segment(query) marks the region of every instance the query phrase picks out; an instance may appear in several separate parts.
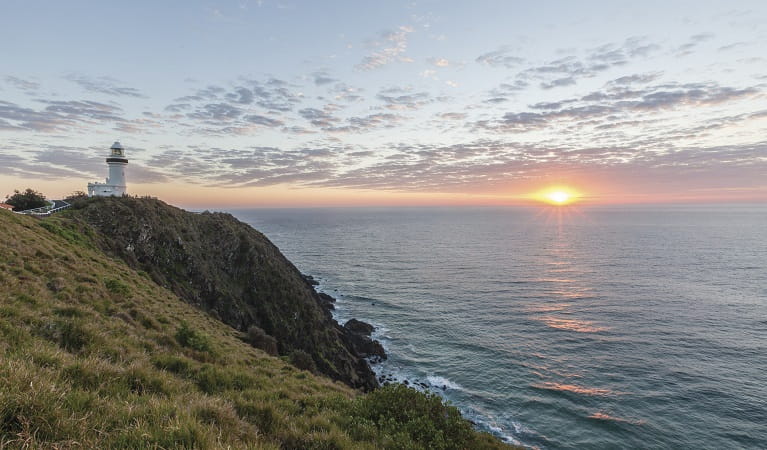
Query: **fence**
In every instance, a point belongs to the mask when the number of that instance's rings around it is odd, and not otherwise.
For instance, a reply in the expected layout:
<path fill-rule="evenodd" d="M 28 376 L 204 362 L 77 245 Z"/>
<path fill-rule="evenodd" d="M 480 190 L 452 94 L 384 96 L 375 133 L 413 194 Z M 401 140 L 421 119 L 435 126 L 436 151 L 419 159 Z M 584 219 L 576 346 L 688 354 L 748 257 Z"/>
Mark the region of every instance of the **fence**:
<path fill-rule="evenodd" d="M 31 215 L 39 217 L 46 217 L 51 215 L 59 211 L 69 208 L 72 205 L 62 200 L 55 200 L 49 205 L 43 207 L 26 210 L 17 212 L 18 214 L 22 214 Z"/>

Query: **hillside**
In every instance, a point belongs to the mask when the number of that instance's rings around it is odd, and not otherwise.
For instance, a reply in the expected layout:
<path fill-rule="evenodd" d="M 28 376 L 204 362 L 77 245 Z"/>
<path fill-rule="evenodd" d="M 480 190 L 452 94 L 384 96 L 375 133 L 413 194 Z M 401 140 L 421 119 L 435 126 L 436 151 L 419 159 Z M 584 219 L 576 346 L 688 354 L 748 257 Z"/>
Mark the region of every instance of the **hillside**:
<path fill-rule="evenodd" d="M 40 220 L 0 210 L 0 224 L 5 234 L 0 243 L 0 448 L 220 448 L 504 448 L 503 444 L 486 434 L 475 432 L 453 407 L 445 407 L 439 399 L 399 386 L 388 386 L 363 395 L 341 383 L 303 371 L 244 342 L 248 336 L 180 298 L 168 287 L 159 286 L 149 275 L 102 251 L 104 236 L 72 215 Z"/>
<path fill-rule="evenodd" d="M 120 258 L 133 268 L 146 272 L 157 283 L 168 288 L 181 298 L 237 329 L 244 332 L 254 325 L 276 340 L 279 354 L 288 356 L 297 351 L 311 356 L 310 366 L 316 366 L 317 371 L 356 388 L 371 389 L 377 386 L 376 378 L 364 358 L 353 346 L 354 335 L 348 329 L 338 326 L 320 297 L 298 271 L 264 235 L 226 213 L 191 213 L 168 205 L 158 200 L 127 198 L 95 198 L 77 202 L 63 217 L 84 222 L 98 231 L 98 245 L 109 253 Z"/>

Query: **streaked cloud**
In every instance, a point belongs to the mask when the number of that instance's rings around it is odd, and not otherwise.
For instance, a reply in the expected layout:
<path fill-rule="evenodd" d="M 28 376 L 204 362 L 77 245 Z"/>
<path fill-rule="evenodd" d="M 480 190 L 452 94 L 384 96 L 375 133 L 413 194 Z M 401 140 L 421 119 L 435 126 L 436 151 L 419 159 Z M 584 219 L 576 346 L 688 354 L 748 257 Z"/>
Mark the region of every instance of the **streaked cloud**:
<path fill-rule="evenodd" d="M 516 55 L 510 47 L 505 46 L 496 50 L 485 53 L 476 58 L 476 62 L 493 67 L 513 68 L 518 66 L 525 62 L 525 59 Z"/>
<path fill-rule="evenodd" d="M 32 80 L 23 79 L 18 77 L 9 75 L 3 78 L 4 82 L 13 86 L 16 88 L 26 92 L 30 92 L 37 91 L 40 87 L 40 83 Z"/>
<path fill-rule="evenodd" d="M 77 84 L 86 91 L 120 97 L 120 96 L 142 98 L 147 98 L 138 89 L 120 85 L 119 81 L 107 76 L 97 77 L 95 78 L 80 74 L 69 74 L 64 77 L 70 81 Z"/>
<path fill-rule="evenodd" d="M 411 62 L 412 60 L 404 55 L 407 49 L 407 40 L 408 34 L 414 32 L 414 28 L 410 26 L 399 26 L 397 29 L 381 33 L 378 39 L 369 42 L 368 47 L 374 50 L 370 54 L 364 57 L 360 63 L 356 65 L 357 69 L 365 71 L 373 70 L 394 62 Z"/>

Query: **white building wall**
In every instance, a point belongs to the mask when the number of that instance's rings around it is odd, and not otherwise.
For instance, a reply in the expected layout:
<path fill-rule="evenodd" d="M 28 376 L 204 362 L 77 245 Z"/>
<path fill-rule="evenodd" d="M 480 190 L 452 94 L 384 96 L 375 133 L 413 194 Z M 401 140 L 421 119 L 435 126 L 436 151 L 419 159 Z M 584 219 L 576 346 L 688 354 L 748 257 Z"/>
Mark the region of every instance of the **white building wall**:
<path fill-rule="evenodd" d="M 114 186 L 118 187 L 122 187 L 124 192 L 127 184 L 126 182 L 125 171 L 126 163 L 122 163 L 108 162 L 109 170 L 109 175 L 107 179 L 107 183 Z"/>

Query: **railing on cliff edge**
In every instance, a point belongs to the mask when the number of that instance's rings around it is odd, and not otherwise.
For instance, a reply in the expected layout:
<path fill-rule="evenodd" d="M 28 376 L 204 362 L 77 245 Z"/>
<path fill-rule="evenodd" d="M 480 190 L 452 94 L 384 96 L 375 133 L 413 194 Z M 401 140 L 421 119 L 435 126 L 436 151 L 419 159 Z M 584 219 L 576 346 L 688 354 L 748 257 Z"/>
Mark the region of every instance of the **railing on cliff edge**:
<path fill-rule="evenodd" d="M 31 215 L 39 217 L 46 217 L 51 215 L 62 210 L 69 208 L 71 204 L 63 200 L 54 200 L 49 205 L 42 207 L 21 211 L 15 211 L 15 213 L 20 214 Z"/>

